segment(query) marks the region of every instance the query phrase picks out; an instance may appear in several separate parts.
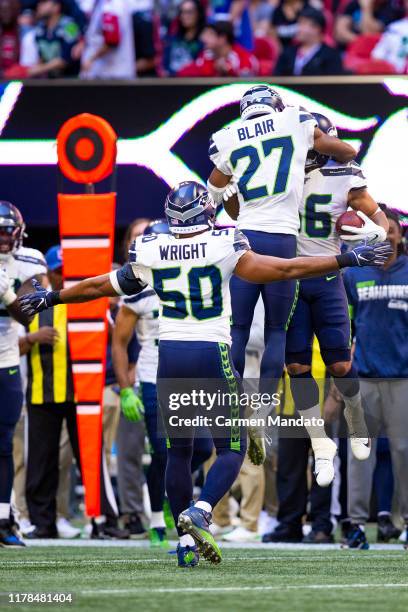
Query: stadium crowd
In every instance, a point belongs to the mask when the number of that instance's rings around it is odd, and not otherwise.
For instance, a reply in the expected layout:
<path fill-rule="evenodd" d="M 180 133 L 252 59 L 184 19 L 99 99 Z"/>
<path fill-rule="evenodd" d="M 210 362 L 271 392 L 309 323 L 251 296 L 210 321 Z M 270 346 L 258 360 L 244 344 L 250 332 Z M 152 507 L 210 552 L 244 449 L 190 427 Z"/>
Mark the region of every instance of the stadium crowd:
<path fill-rule="evenodd" d="M 368 520 L 378 522 L 378 541 L 388 541 L 399 536 L 404 527 L 407 490 L 406 439 L 400 439 L 400 417 L 406 422 L 404 403 L 407 373 L 406 344 L 400 341 L 406 332 L 405 313 L 396 303 L 391 309 L 384 300 L 360 302 L 365 280 L 350 269 L 344 276 L 353 316 L 354 360 L 364 387 L 363 394 L 370 397 L 366 415 L 374 438 L 370 461 L 355 461 L 348 448 L 346 426 L 342 412 L 342 399 L 324 366 L 316 339 L 313 346 L 313 373 L 319 385 L 321 408 L 329 435 L 338 441 L 339 449 L 334 484 L 324 488 L 318 486 L 315 478 L 309 438 L 303 428 L 270 426 L 267 430 L 267 459 L 264 465 L 253 466 L 247 455 L 232 491 L 222 499 L 213 510 L 213 534 L 231 542 L 278 542 L 329 543 L 334 541 L 335 528 L 340 522 L 342 538 L 347 543 L 352 523 L 362 529 Z M 60 339 L 67 339 L 67 320 L 49 310 L 35 317 L 28 328 L 21 327 L 20 342 L 21 368 L 26 380 L 26 405 L 15 433 L 14 444 L 14 510 L 25 538 L 74 538 L 80 536 L 83 516 L 83 495 L 69 347 L 61 357 Z M 164 472 L 166 458 L 165 441 L 158 439 L 154 423 L 149 422 L 149 383 L 143 383 L 144 420 L 132 423 L 121 410 L 119 387 L 113 364 L 117 348 L 111 346 L 115 323 L 121 303 L 119 298 L 111 298 L 108 312 L 109 332 L 103 418 L 103 461 L 108 470 L 102 470 L 101 489 L 102 516 L 92 520 L 86 530 L 90 537 L 100 539 L 146 538 L 149 533 L 153 545 L 163 545 L 155 520 L 163 514 L 153 506 L 162 508 L 164 491 L 157 491 L 157 474 L 154 488 L 148 484 L 154 470 Z M 389 238 L 395 252 L 384 272 L 377 272 L 381 279 L 385 274 L 389 285 L 403 284 L 407 258 L 402 226 L 396 213 L 382 205 L 390 223 Z M 261 298 L 257 305 L 246 351 L 244 378 L 252 382 L 258 378 L 264 346 L 264 310 Z M 134 381 L 139 349 L 135 323 L 142 312 L 139 299 L 125 299 L 126 313 L 131 308 L 130 333 L 122 340 L 127 351 L 130 379 Z M 215 456 L 209 439 L 194 450 L 193 465 L 196 489 L 200 487 Z M 49 285 L 55 290 L 62 286 L 62 256 L 59 244 L 46 251 L 45 258 Z M 279 411 L 284 418 L 297 415 L 287 376 L 285 372 L 280 385 L 281 399 Z M 132 241 L 149 227 L 150 219 L 141 218 L 133 221 L 125 235 L 123 249 L 124 258 Z M 363 349 L 372 335 L 379 338 L 368 353 Z M 56 399 L 55 391 L 64 376 L 63 397 Z M 166 526 L 171 526 L 170 512 L 165 501 Z M 384 320 L 384 333 L 378 337 L 378 323 Z M 136 326 L 137 332 L 145 335 L 147 330 Z M 153 304 L 146 302 L 144 308 L 151 309 Z"/>
<path fill-rule="evenodd" d="M 0 0 L 0 74 L 2 79 L 78 77 L 82 79 L 132 79 L 138 77 L 174 77 L 301 76 L 353 74 L 408 74 L 408 0 L 156 0 L 15 0 Z"/>

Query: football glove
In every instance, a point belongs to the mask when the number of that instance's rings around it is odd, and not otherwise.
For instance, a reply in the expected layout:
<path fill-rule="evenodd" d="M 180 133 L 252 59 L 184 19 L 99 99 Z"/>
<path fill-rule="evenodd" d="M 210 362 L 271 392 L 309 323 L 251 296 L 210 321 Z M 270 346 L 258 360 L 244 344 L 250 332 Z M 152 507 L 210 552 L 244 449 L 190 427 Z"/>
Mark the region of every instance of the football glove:
<path fill-rule="evenodd" d="M 393 253 L 393 249 L 388 242 L 376 243 L 378 244 L 370 245 L 365 243 L 356 247 L 350 251 L 336 257 L 340 268 L 346 267 L 365 266 L 375 266 L 382 267 L 388 259 Z"/>
<path fill-rule="evenodd" d="M 238 193 L 238 188 L 236 184 L 232 182 L 231 182 L 229 183 L 228 183 L 223 194 L 223 198 L 224 202 L 226 202 L 232 197 Z"/>
<path fill-rule="evenodd" d="M 357 211 L 357 215 L 364 221 L 364 225 L 360 228 L 347 225 L 342 225 L 341 228 L 343 231 L 352 232 L 353 235 L 343 234 L 339 236 L 344 242 L 353 242 L 364 241 L 369 244 L 373 244 L 385 241 L 387 234 L 384 228 L 375 223 L 366 215 L 361 211 Z"/>
<path fill-rule="evenodd" d="M 133 387 L 128 387 L 120 390 L 120 404 L 122 412 L 126 419 L 132 422 L 139 422 L 143 418 L 144 412 L 144 408 L 143 403 L 141 399 L 134 391 Z"/>
<path fill-rule="evenodd" d="M 35 279 L 31 281 L 36 292 L 22 296 L 19 300 L 21 311 L 31 316 L 61 303 L 60 295 L 60 291 L 50 291 L 46 289 Z"/>

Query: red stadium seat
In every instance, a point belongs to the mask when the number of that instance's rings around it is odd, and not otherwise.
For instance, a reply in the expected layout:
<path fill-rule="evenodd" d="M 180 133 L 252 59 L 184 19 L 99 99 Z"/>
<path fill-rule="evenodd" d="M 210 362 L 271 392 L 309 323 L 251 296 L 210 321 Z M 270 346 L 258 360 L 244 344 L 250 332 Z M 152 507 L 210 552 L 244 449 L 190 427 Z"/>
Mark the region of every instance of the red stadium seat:
<path fill-rule="evenodd" d="M 372 51 L 381 37 L 381 34 L 367 34 L 358 36 L 354 42 L 349 45 L 344 58 L 344 67 L 354 72 L 357 72 L 358 68 L 361 64 L 365 64 L 367 60 L 370 60 L 371 54 Z"/>
<path fill-rule="evenodd" d="M 279 48 L 277 43 L 274 39 L 265 37 L 259 37 L 254 39 L 254 50 L 253 52 L 259 63 L 259 76 L 266 76 L 272 74 L 279 56 Z"/>
<path fill-rule="evenodd" d="M 366 75 L 375 75 L 396 74 L 396 71 L 393 65 L 388 62 L 384 60 L 373 59 L 369 59 L 359 64 L 354 70 L 355 74 Z"/>

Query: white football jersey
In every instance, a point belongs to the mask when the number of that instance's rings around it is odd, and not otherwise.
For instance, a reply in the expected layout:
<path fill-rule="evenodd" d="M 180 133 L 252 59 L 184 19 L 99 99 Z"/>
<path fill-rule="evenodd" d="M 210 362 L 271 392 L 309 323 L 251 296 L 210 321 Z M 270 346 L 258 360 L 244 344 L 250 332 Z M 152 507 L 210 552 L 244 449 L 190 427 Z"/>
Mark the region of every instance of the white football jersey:
<path fill-rule="evenodd" d="M 136 372 L 138 381 L 156 384 L 157 375 L 158 359 L 159 323 L 159 316 L 160 304 L 158 296 L 152 288 L 148 287 L 136 295 L 124 298 L 124 305 L 135 313 L 138 317 L 136 328 L 137 339 L 141 348 L 137 361 Z"/>
<path fill-rule="evenodd" d="M 6 271 L 11 281 L 11 287 L 16 293 L 24 282 L 36 275 L 47 274 L 47 265 L 41 252 L 37 250 L 25 247 L 21 247 L 5 261 L 0 261 L 0 268 Z M 7 310 L 0 299 L 0 368 L 14 367 L 19 365 L 20 361 L 18 337 L 20 324 L 9 315 Z"/>
<path fill-rule="evenodd" d="M 353 189 L 359 189 L 367 187 L 367 182 L 359 165 L 354 162 L 347 164 L 340 164 L 334 161 L 330 161 L 322 168 L 313 170 L 306 175 L 302 200 L 300 209 L 301 227 L 297 243 L 297 252 L 299 256 L 336 255 L 340 253 L 340 239 L 335 230 L 335 224 L 340 215 L 344 213 L 348 207 L 347 203 L 349 191 Z"/>
<path fill-rule="evenodd" d="M 246 237 L 236 228 L 210 230 L 195 236 L 178 239 L 171 235 L 166 234 L 142 236 L 136 239 L 129 252 L 129 262 L 134 276 L 147 284 L 155 290 L 160 299 L 159 340 L 224 342 L 230 344 L 230 324 L 231 308 L 229 282 L 239 258 L 250 248 Z M 112 285 L 120 295 L 127 291 L 126 286 L 121 279 L 126 268 L 110 274 Z"/>
<path fill-rule="evenodd" d="M 314 131 L 317 124 L 313 116 L 297 107 L 287 107 L 281 112 L 274 112 L 244 121 L 240 120 L 236 124 L 215 133 L 210 141 L 209 156 L 214 165 L 225 175 L 232 176 L 239 189 L 238 197 L 240 206 L 237 228 L 242 229 L 297 235 L 299 228 L 299 209 L 303 188 L 305 172 L 304 168 L 308 150 L 312 148 L 314 143 Z"/>

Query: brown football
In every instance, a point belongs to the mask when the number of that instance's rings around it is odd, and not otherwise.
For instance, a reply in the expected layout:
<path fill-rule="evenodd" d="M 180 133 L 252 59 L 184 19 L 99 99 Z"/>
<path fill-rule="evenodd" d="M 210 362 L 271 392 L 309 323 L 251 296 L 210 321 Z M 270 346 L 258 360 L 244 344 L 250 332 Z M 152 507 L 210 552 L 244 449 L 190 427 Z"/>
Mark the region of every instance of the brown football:
<path fill-rule="evenodd" d="M 335 227 L 337 234 L 348 235 L 352 235 L 351 232 L 341 230 L 341 226 L 346 225 L 352 226 L 358 228 L 363 227 L 364 223 L 363 219 L 360 218 L 355 211 L 346 211 L 337 219 Z"/>

